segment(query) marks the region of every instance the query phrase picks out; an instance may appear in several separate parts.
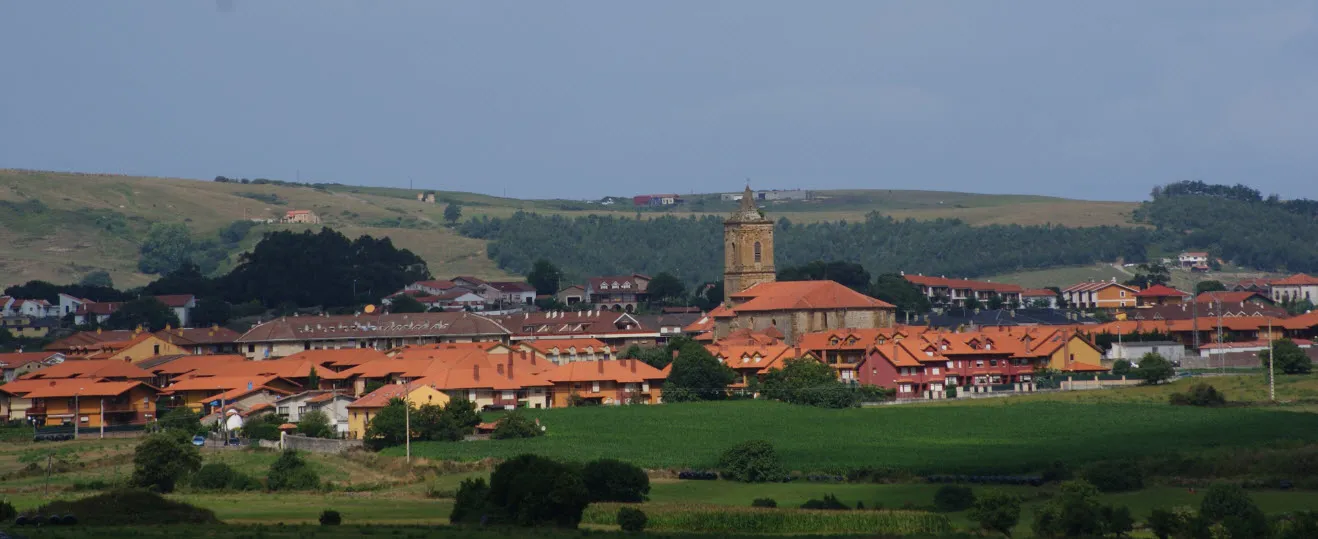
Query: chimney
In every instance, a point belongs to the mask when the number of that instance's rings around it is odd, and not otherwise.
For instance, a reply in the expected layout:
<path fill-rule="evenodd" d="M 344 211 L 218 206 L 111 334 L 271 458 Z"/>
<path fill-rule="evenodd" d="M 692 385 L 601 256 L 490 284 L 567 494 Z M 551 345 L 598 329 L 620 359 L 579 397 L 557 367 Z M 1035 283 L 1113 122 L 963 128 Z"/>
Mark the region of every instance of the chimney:
<path fill-rule="evenodd" d="M 510 355 L 509 355 L 506 372 L 507 377 L 511 379 L 514 377 L 514 358 Z"/>
<path fill-rule="evenodd" d="M 523 360 L 527 360 L 529 355 L 529 353 L 527 350 L 523 350 L 522 349 L 521 354 Z"/>
<path fill-rule="evenodd" d="M 505 375 L 505 371 L 504 366 L 503 364 L 499 364 L 495 366 L 497 371 L 499 375 Z"/>
<path fill-rule="evenodd" d="M 802 352 L 801 348 L 798 344 L 794 349 L 795 358 L 799 358 L 802 357 Z"/>
<path fill-rule="evenodd" d="M 598 360 L 597 361 L 598 370 L 599 374 L 603 374 L 604 372 L 604 363 L 602 359 Z"/>
<path fill-rule="evenodd" d="M 480 370 L 479 365 L 473 365 L 473 376 L 474 380 L 479 381 L 479 374 Z"/>

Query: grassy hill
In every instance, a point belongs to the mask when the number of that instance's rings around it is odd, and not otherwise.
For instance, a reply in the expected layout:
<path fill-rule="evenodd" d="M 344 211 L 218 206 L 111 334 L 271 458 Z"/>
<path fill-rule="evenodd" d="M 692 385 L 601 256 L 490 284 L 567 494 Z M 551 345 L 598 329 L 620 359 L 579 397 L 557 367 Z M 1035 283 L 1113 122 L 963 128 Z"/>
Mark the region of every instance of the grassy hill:
<path fill-rule="evenodd" d="M 289 209 L 313 209 L 326 223 L 352 237 L 363 234 L 387 237 L 422 256 L 436 275 L 469 274 L 489 278 L 509 277 L 486 257 L 484 241 L 462 237 L 443 225 L 443 211 L 448 201 L 462 204 L 464 218 L 483 215 L 500 218 L 522 210 L 548 214 L 581 215 L 593 213 L 648 217 L 663 215 L 725 215 L 735 203 L 720 201 L 718 195 L 691 195 L 686 206 L 668 211 L 638 210 L 625 203 L 610 206 L 566 200 L 523 200 L 462 192 L 436 191 L 436 205 L 416 201 L 418 190 L 337 185 L 262 185 L 178 179 L 0 169 L 0 286 L 36 279 L 73 282 L 95 269 L 108 269 L 118 287 L 142 285 L 152 278 L 136 271 L 138 244 L 152 222 L 185 223 L 195 235 L 208 235 L 231 222 L 249 218 L 276 218 Z M 1127 224 L 1135 203 L 1080 201 L 1049 197 L 894 190 L 817 191 L 816 201 L 775 201 L 767 203 L 769 215 L 801 222 L 862 219 L 873 209 L 898 217 L 920 219 L 957 218 L 972 224 L 1051 223 L 1078 226 Z M 249 249 L 264 230 L 300 227 L 276 224 L 259 226 L 242 246 Z"/>

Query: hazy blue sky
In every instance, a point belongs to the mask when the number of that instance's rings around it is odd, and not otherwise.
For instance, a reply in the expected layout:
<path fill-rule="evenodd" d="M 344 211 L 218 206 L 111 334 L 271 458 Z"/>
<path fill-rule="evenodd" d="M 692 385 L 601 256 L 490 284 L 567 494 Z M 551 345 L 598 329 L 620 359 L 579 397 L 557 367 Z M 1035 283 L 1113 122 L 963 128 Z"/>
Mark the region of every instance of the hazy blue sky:
<path fill-rule="evenodd" d="M 588 198 L 649 192 L 733 191 L 749 176 L 756 187 L 931 189 L 1048 194 L 1101 199 L 1143 199 L 1154 184 L 1186 179 L 1247 184 L 1288 197 L 1318 197 L 1318 1 L 1067 1 L 718 1 L 309 1 L 197 0 L 45 2 L 0 1 L 0 166 L 204 178 L 227 175 L 380 185 L 467 190 L 514 196 Z"/>

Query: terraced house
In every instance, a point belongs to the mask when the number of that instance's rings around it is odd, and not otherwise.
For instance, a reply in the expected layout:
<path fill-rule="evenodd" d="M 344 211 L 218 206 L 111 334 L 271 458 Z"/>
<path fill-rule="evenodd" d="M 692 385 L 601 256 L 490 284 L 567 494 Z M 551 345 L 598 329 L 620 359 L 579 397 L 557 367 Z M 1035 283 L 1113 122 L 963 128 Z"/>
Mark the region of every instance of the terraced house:
<path fill-rule="evenodd" d="M 902 274 L 906 280 L 919 288 L 921 292 L 935 304 L 943 303 L 958 307 L 965 306 L 967 300 L 972 298 L 982 305 L 997 297 L 1006 304 L 1023 305 L 1025 300 L 1023 296 L 1025 290 L 1018 285 L 985 281 L 979 281 L 919 275 Z"/>
<path fill-rule="evenodd" d="M 312 349 L 346 349 L 369 348 L 384 350 L 410 345 L 449 342 L 471 342 L 486 341 L 507 342 L 511 333 L 506 327 L 489 317 L 465 313 L 432 313 L 283 317 L 256 325 L 237 339 L 240 353 L 254 359 L 277 358 Z"/>
<path fill-rule="evenodd" d="M 1084 309 L 1096 309 L 1113 310 L 1138 306 L 1137 294 L 1139 290 L 1133 287 L 1117 283 L 1114 277 L 1111 281 L 1092 281 L 1077 284 L 1062 290 L 1062 295 L 1068 305 L 1075 308 Z"/>

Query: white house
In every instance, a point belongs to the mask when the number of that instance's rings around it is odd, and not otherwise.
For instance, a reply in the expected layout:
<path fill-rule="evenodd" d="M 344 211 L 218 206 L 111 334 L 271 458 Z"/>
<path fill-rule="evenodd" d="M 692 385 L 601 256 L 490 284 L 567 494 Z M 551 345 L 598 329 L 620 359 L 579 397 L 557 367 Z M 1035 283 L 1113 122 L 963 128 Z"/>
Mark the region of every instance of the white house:
<path fill-rule="evenodd" d="M 487 284 L 495 290 L 494 297 L 487 297 L 487 299 L 493 299 L 506 305 L 527 305 L 535 303 L 536 289 L 527 283 L 523 282 L 491 282 Z"/>
<path fill-rule="evenodd" d="M 36 318 L 54 317 L 59 315 L 59 305 L 53 305 L 49 302 L 43 299 L 11 299 L 8 306 L 5 310 L 5 314 L 11 316 L 26 316 Z"/>
<path fill-rule="evenodd" d="M 1269 285 L 1270 295 L 1274 302 L 1280 303 L 1295 302 L 1305 300 L 1318 304 L 1318 277 L 1313 277 L 1306 274 L 1297 274 L 1286 278 L 1273 281 Z"/>
<path fill-rule="evenodd" d="M 348 413 L 347 406 L 355 400 L 349 393 L 331 390 L 311 390 L 277 399 L 274 404 L 276 413 L 284 417 L 291 423 L 297 423 L 305 413 L 318 410 L 324 412 L 329 419 L 332 426 L 339 435 L 345 436 L 348 431 Z"/>
<path fill-rule="evenodd" d="M 59 316 L 62 317 L 76 312 L 78 308 L 88 302 L 88 300 L 63 293 L 59 293 Z"/>
<path fill-rule="evenodd" d="M 1209 256 L 1208 252 L 1182 252 L 1178 258 L 1178 263 L 1183 267 L 1203 266 L 1207 264 Z"/>

